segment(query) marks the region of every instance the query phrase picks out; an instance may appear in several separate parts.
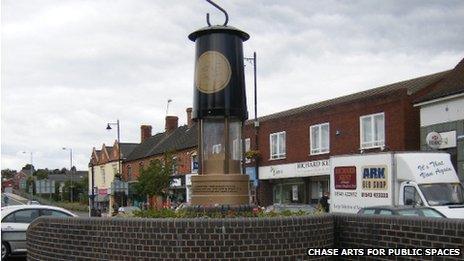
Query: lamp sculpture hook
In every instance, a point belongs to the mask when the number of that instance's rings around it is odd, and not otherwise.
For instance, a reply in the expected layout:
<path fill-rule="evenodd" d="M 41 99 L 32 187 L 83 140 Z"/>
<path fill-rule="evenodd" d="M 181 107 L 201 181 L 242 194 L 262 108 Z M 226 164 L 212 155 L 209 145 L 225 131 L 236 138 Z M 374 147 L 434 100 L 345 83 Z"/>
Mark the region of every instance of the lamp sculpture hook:
<path fill-rule="evenodd" d="M 218 5 L 212 1 L 210 0 L 206 0 L 207 2 L 211 4 L 222 12 L 224 13 L 225 17 L 225 21 L 223 25 L 223 26 L 227 26 L 228 20 L 229 19 L 228 16 L 227 12 L 222 8 Z M 211 25 L 209 17 L 209 13 L 207 13 L 206 16 L 207 23 L 210 28 Z"/>

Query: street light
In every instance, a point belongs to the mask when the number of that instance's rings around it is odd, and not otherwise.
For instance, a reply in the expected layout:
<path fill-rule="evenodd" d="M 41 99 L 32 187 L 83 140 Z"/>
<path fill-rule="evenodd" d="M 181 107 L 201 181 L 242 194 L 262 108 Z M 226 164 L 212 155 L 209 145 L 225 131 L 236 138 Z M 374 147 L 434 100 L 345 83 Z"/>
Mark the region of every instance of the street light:
<path fill-rule="evenodd" d="M 245 57 L 244 60 L 249 62 L 253 64 L 254 70 L 254 113 L 255 143 L 255 150 L 258 150 L 258 145 L 259 145 L 258 141 L 259 123 L 257 119 L 257 56 L 255 51 L 252 58 L 249 58 Z M 255 161 L 255 169 L 257 185 L 256 190 L 256 200 L 259 205 L 258 199 L 259 201 L 259 161 L 257 158 Z"/>
<path fill-rule="evenodd" d="M 122 171 L 121 170 L 121 158 L 120 137 L 120 123 L 118 118 L 117 121 L 113 123 L 107 123 L 107 127 L 105 128 L 108 130 L 112 130 L 111 125 L 116 125 L 117 127 L 117 141 L 119 149 L 118 154 L 118 173 L 119 175 Z"/>
<path fill-rule="evenodd" d="M 32 177 L 33 174 L 33 152 L 30 152 L 30 173 Z M 25 154 L 28 152 L 26 151 L 22 151 L 23 154 Z"/>
<path fill-rule="evenodd" d="M 70 152 L 70 172 L 71 178 L 70 176 L 71 186 L 71 193 L 70 191 L 71 202 L 73 202 L 73 177 L 72 173 L 73 161 L 73 157 L 72 148 L 69 148 L 63 147 L 62 150 L 69 150 Z"/>
<path fill-rule="evenodd" d="M 30 177 L 34 178 L 33 177 L 33 153 L 31 150 L 30 155 Z M 33 189 L 33 187 L 31 191 L 31 187 L 29 187 L 29 191 L 27 191 L 27 193 L 31 192 L 30 195 L 31 199 L 32 199 Z M 28 152 L 26 151 L 22 151 L 23 154 L 25 154 Z M 34 187 L 35 183 L 35 181 L 33 184 Z M 25 182 L 28 183 L 28 181 Z"/>
<path fill-rule="evenodd" d="M 120 180 L 122 177 L 122 171 L 121 160 L 121 156 L 120 131 L 120 123 L 118 118 L 117 121 L 112 123 L 107 123 L 107 130 L 112 130 L 111 125 L 116 125 L 117 127 L 117 135 L 118 153 L 118 172 Z M 110 208 L 111 210 L 111 205 Z M 121 200 L 122 202 L 122 199 Z"/>

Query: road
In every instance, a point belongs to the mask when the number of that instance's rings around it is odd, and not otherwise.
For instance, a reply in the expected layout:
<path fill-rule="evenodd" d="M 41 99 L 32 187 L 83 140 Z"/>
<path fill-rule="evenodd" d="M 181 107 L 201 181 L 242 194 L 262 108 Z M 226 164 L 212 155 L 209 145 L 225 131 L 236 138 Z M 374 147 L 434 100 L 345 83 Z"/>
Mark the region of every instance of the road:
<path fill-rule="evenodd" d="M 6 196 L 8 198 L 8 205 L 22 205 L 26 203 L 27 201 L 27 199 L 22 198 L 16 195 L 12 195 L 8 194 L 6 195 L 3 192 L 1 195 L 1 206 L 3 207 L 5 206 L 5 202 L 4 200 Z M 19 261 L 19 260 L 23 261 L 27 260 L 27 259 L 26 255 L 22 255 L 20 256 L 14 256 L 7 259 L 5 260 L 10 261 Z M 88 217 L 88 213 L 86 212 L 80 212 L 72 211 L 80 217 Z"/>
<path fill-rule="evenodd" d="M 20 205 L 25 203 L 20 201 L 12 197 L 8 196 L 8 205 Z M 5 206 L 4 202 L 5 197 L 7 197 L 3 192 L 1 195 L 1 205 L 2 207 Z"/>

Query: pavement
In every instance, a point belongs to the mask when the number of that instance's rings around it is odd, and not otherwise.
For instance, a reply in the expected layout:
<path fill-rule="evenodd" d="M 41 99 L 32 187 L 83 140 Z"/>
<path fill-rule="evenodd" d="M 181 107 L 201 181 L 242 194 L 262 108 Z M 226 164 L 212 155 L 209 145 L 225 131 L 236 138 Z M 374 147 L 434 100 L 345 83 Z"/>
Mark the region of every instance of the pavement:
<path fill-rule="evenodd" d="M 15 194 L 9 193 L 2 193 L 1 198 L 1 205 L 2 207 L 5 206 L 4 201 L 5 203 L 4 198 L 7 197 L 8 199 L 8 205 L 20 205 L 24 204 L 29 200 Z"/>

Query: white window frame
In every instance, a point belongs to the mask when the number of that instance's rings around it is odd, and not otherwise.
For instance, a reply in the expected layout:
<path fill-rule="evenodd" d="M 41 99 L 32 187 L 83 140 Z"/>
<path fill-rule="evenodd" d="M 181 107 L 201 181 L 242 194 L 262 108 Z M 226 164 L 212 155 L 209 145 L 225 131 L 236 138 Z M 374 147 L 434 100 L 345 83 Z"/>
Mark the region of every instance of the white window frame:
<path fill-rule="evenodd" d="M 330 125 L 327 121 L 326 123 L 317 124 L 315 125 L 311 125 L 309 129 L 310 143 L 310 155 L 318 155 L 330 153 Z M 327 140 L 328 147 L 323 149 L 322 146 L 322 132 L 321 130 L 323 126 L 327 126 L 328 130 L 328 142 Z M 317 138 L 319 143 L 319 147 L 317 148 L 312 148 L 315 143 L 314 141 L 313 143 L 313 137 L 312 132 L 313 134 L 313 129 L 317 129 L 315 128 L 319 129 L 319 134 Z"/>
<path fill-rule="evenodd" d="M 106 177 L 105 168 L 103 165 L 101 168 L 101 173 L 103 186 L 106 186 Z"/>
<path fill-rule="evenodd" d="M 197 153 L 195 152 L 196 153 L 192 153 L 190 158 L 191 162 L 191 173 L 198 173 L 198 167 L 195 171 L 194 168 L 194 163 L 195 161 L 194 159 L 196 156 L 197 160 L 197 164 L 199 163 L 198 160 L 199 159 Z"/>
<path fill-rule="evenodd" d="M 280 132 L 272 133 L 269 135 L 270 155 L 270 160 L 274 160 L 287 158 L 286 157 L 286 131 L 282 131 Z M 273 136 L 277 136 L 276 141 L 277 141 L 276 148 L 277 151 L 275 152 L 272 151 L 272 138 Z M 283 138 L 283 142 L 285 150 L 282 152 L 280 151 L 281 149 L 279 145 L 280 144 L 279 140 L 282 136 Z"/>
<path fill-rule="evenodd" d="M 385 146 L 385 137 L 386 133 L 385 124 L 385 114 L 383 111 L 382 113 L 378 113 L 367 115 L 362 116 L 359 118 L 360 138 L 360 148 L 363 149 L 379 148 Z M 383 119 L 383 128 L 384 132 L 383 135 L 383 139 L 375 140 L 375 120 L 374 122 L 375 117 L 381 115 L 382 115 Z M 364 143 L 363 142 L 363 138 L 364 134 L 363 129 L 363 119 L 365 119 L 366 118 L 370 118 L 370 123 L 372 127 L 371 130 L 371 134 L 372 140 L 368 142 Z"/>

